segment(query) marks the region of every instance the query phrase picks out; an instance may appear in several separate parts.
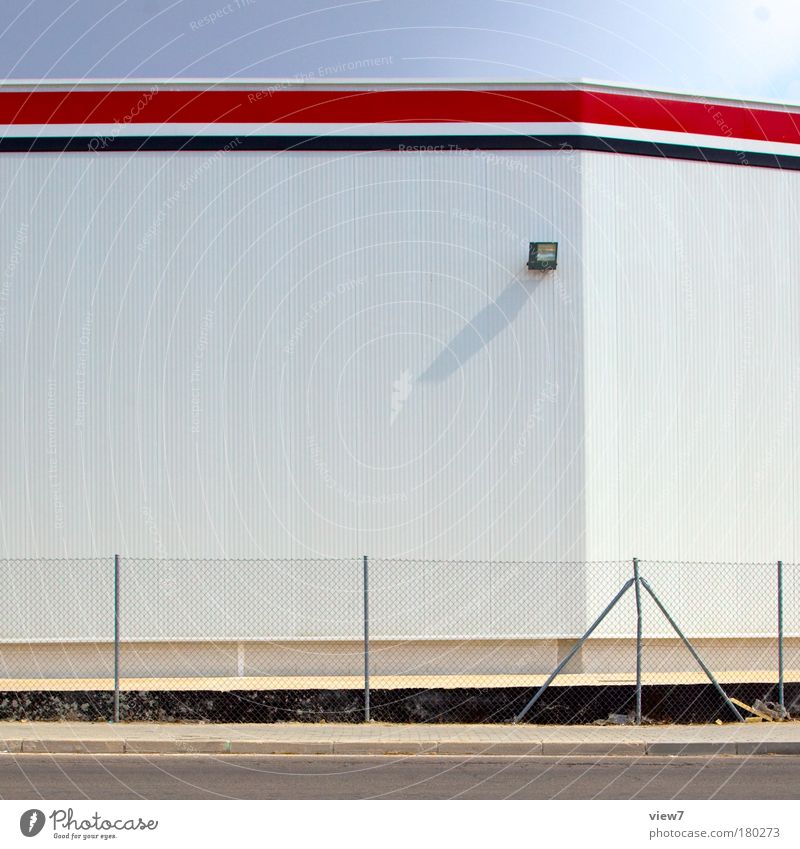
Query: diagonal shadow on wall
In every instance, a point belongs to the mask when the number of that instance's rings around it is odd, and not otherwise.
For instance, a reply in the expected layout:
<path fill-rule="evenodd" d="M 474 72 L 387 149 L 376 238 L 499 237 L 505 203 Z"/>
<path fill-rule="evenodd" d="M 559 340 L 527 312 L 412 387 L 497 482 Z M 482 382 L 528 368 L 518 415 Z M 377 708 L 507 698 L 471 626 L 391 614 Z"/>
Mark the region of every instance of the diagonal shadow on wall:
<path fill-rule="evenodd" d="M 446 380 L 514 321 L 531 296 L 534 284 L 525 284 L 516 278 L 500 294 L 494 301 L 479 311 L 475 316 L 448 344 L 437 356 L 431 364 L 419 377 L 418 381 L 439 382 Z"/>

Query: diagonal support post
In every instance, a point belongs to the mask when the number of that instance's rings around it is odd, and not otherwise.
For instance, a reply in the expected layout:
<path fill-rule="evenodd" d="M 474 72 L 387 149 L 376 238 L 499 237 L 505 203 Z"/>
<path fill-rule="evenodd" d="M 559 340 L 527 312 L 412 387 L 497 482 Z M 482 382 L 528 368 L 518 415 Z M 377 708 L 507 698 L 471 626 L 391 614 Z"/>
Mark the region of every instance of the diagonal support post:
<path fill-rule="evenodd" d="M 608 614 L 634 583 L 634 579 L 630 578 L 624 585 L 604 610 L 558 665 L 541 687 L 514 719 L 513 725 L 522 720 L 553 681 L 579 650 Z"/>
<path fill-rule="evenodd" d="M 723 699 L 729 708 L 740 722 L 744 722 L 744 719 L 738 710 L 729 698 L 710 670 L 664 606 L 648 583 L 646 579 L 640 578 L 640 582 L 645 589 L 650 595 L 678 636 L 679 636 L 700 667 Z"/>

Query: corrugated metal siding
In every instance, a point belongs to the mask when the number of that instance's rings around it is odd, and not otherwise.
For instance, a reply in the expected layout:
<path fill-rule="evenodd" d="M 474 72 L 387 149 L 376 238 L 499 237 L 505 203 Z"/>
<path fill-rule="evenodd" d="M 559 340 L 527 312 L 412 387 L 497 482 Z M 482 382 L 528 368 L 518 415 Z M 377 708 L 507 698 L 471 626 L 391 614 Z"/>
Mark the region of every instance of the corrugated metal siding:
<path fill-rule="evenodd" d="M 581 154 L 584 177 L 585 330 L 587 558 L 640 558 L 671 561 L 645 570 L 677 620 L 698 633 L 722 635 L 771 633 L 775 628 L 774 567 L 753 566 L 746 588 L 724 562 L 769 563 L 797 558 L 797 415 L 800 356 L 797 328 L 800 315 L 797 281 L 800 175 L 761 169 L 598 154 Z M 589 568 L 587 575 L 597 613 L 630 574 L 629 567 L 614 580 L 603 570 Z M 631 621 L 633 599 L 628 599 L 598 633 L 624 632 Z M 646 599 L 651 633 L 668 632 L 668 627 Z M 787 604 L 787 629 L 799 627 L 798 611 Z M 786 599 L 794 594 L 795 570 L 788 570 Z"/>
<path fill-rule="evenodd" d="M 798 226 L 798 175 L 763 169 L 676 162 L 651 158 L 581 154 L 585 173 L 586 329 L 587 515 L 590 558 L 639 556 L 663 559 L 756 561 L 795 557 L 797 463 L 795 429 L 798 382 Z"/>
<path fill-rule="evenodd" d="M 406 556 L 433 558 L 582 559 L 582 496 L 580 177 L 577 153 L 438 153 L 137 154 L 0 156 L 5 193 L 1 240 L 9 265 L 2 351 L 2 398 L 7 412 L 0 423 L 2 546 L 10 556 L 124 552 L 152 556 Z M 562 261 L 556 274 L 534 275 L 525 268 L 529 240 L 558 239 Z"/>
<path fill-rule="evenodd" d="M 694 561 L 797 560 L 798 292 L 794 280 L 798 259 L 795 173 L 575 152 L 496 154 L 432 153 L 0 156 L 3 185 L 0 371 L 2 386 L 0 513 L 4 554 L 18 556 L 126 553 L 150 556 L 415 557 L 427 560 L 380 574 L 375 625 L 386 635 L 506 635 L 540 633 L 525 598 L 556 599 L 565 576 L 542 566 L 526 590 L 516 569 L 434 569 L 435 561 L 672 559 Z M 707 633 L 762 632 L 761 614 L 729 603 L 734 590 L 724 570 L 658 567 L 678 617 L 697 622 L 695 584 L 714 602 Z M 568 573 L 588 580 L 558 604 L 559 634 L 575 634 L 607 601 L 630 572 L 625 564 Z M 337 589 L 297 574 L 275 634 L 296 634 L 311 605 L 328 606 Z M 524 268 L 529 240 L 559 240 L 559 271 L 537 276 Z M 622 613 L 608 622 L 606 633 L 630 632 Z M 207 613 L 221 637 L 236 631 Z M 322 617 L 308 634 L 333 634 Z"/>

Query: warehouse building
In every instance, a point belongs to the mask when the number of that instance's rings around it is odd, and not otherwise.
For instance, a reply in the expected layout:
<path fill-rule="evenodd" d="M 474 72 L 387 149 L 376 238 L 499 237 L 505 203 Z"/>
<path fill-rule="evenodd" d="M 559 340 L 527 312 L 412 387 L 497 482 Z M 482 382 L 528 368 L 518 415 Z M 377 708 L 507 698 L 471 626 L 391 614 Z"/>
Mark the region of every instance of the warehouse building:
<path fill-rule="evenodd" d="M 387 558 L 444 563 L 464 587 L 480 580 L 464 563 L 523 561 L 603 564 L 638 557 L 669 562 L 798 560 L 798 474 L 800 109 L 594 84 L 259 81 L 147 81 L 4 83 L 0 89 L 3 278 L 0 282 L 0 513 L 4 557 L 75 557 L 114 553 L 156 558 Z M 580 633 L 590 615 L 586 585 L 595 605 L 619 584 L 604 565 L 580 565 L 579 585 L 555 622 L 533 629 L 528 597 L 496 580 L 491 623 L 482 612 L 452 625 L 432 603 L 428 623 L 392 621 L 386 635 L 457 639 L 560 638 Z M 706 635 L 761 639 L 769 626 L 720 606 L 702 629 Z M 256 639 L 256 632 L 171 631 L 165 623 L 130 625 L 141 639 Z M 537 597 L 557 592 L 559 570 L 551 570 Z M 338 638 L 322 621 L 309 636 Z"/>

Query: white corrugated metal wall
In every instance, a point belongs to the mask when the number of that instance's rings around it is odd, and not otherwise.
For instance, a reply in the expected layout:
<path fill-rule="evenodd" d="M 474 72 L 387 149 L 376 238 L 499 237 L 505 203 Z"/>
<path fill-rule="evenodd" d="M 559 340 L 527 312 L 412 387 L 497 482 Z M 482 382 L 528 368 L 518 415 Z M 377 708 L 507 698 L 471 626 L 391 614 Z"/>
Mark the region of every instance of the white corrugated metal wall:
<path fill-rule="evenodd" d="M 606 560 L 639 557 L 718 561 L 795 559 L 798 338 L 796 174 L 775 171 L 592 153 L 436 153 L 2 155 L 4 274 L 0 374 L 5 415 L 0 420 L 2 546 L 5 556 L 79 556 L 120 551 L 140 556 L 407 557 L 438 559 Z M 401 593 L 427 593 L 426 634 L 539 634 L 515 572 L 489 570 L 491 622 L 480 604 L 472 619 L 454 614 L 452 586 L 481 594 L 474 568 L 457 566 L 437 576 L 423 566 L 404 567 L 403 578 L 376 576 L 377 619 L 386 634 L 419 633 L 420 611 L 404 607 Z M 715 633 L 761 633 L 763 622 L 744 621 L 721 569 L 692 574 L 718 602 L 708 628 Z M 560 633 L 573 634 L 628 572 L 587 571 L 587 590 L 559 608 Z M 526 271 L 527 243 L 538 238 L 559 240 L 559 270 L 549 275 Z M 284 611 L 295 622 L 316 586 L 313 580 Z M 538 601 L 556 598 L 562 577 L 553 571 L 552 586 L 535 585 Z M 352 595 L 353 574 L 347 572 L 340 593 Z M 320 608 L 338 592 L 327 582 Z M 203 621 L 201 633 L 217 634 L 215 622 Z"/>
<path fill-rule="evenodd" d="M 725 563 L 797 562 L 797 425 L 800 360 L 798 272 L 800 257 L 800 173 L 642 157 L 582 153 L 585 277 L 586 559 L 640 558 L 685 564 L 647 567 L 645 571 L 679 622 L 700 634 L 774 634 L 776 620 L 774 567 L 753 566 L 745 589 L 738 582 L 746 570 L 726 568 Z M 588 568 L 587 581 L 597 611 L 628 575 L 611 576 L 603 568 Z M 795 568 L 786 571 L 786 632 L 800 630 L 800 582 Z M 631 596 L 597 633 L 617 633 L 633 620 Z M 669 634 L 669 627 L 648 599 L 646 632 Z M 772 653 L 760 662 L 773 664 Z"/>
<path fill-rule="evenodd" d="M 577 153 L 231 153 L 6 155 L 0 158 L 4 194 L 3 243 L 19 247 L 8 277 L 2 353 L 2 432 L 2 546 L 7 556 L 82 555 L 119 551 L 152 556 L 395 556 L 441 558 L 584 559 L 581 362 L 581 178 Z M 526 271 L 527 243 L 535 239 L 558 239 L 562 255 L 556 276 Z"/>
<path fill-rule="evenodd" d="M 800 380 L 800 297 L 797 284 L 800 255 L 800 173 L 641 157 L 583 153 L 585 293 L 587 512 L 587 559 L 639 556 L 652 559 L 749 562 L 797 559 L 797 421 Z"/>

